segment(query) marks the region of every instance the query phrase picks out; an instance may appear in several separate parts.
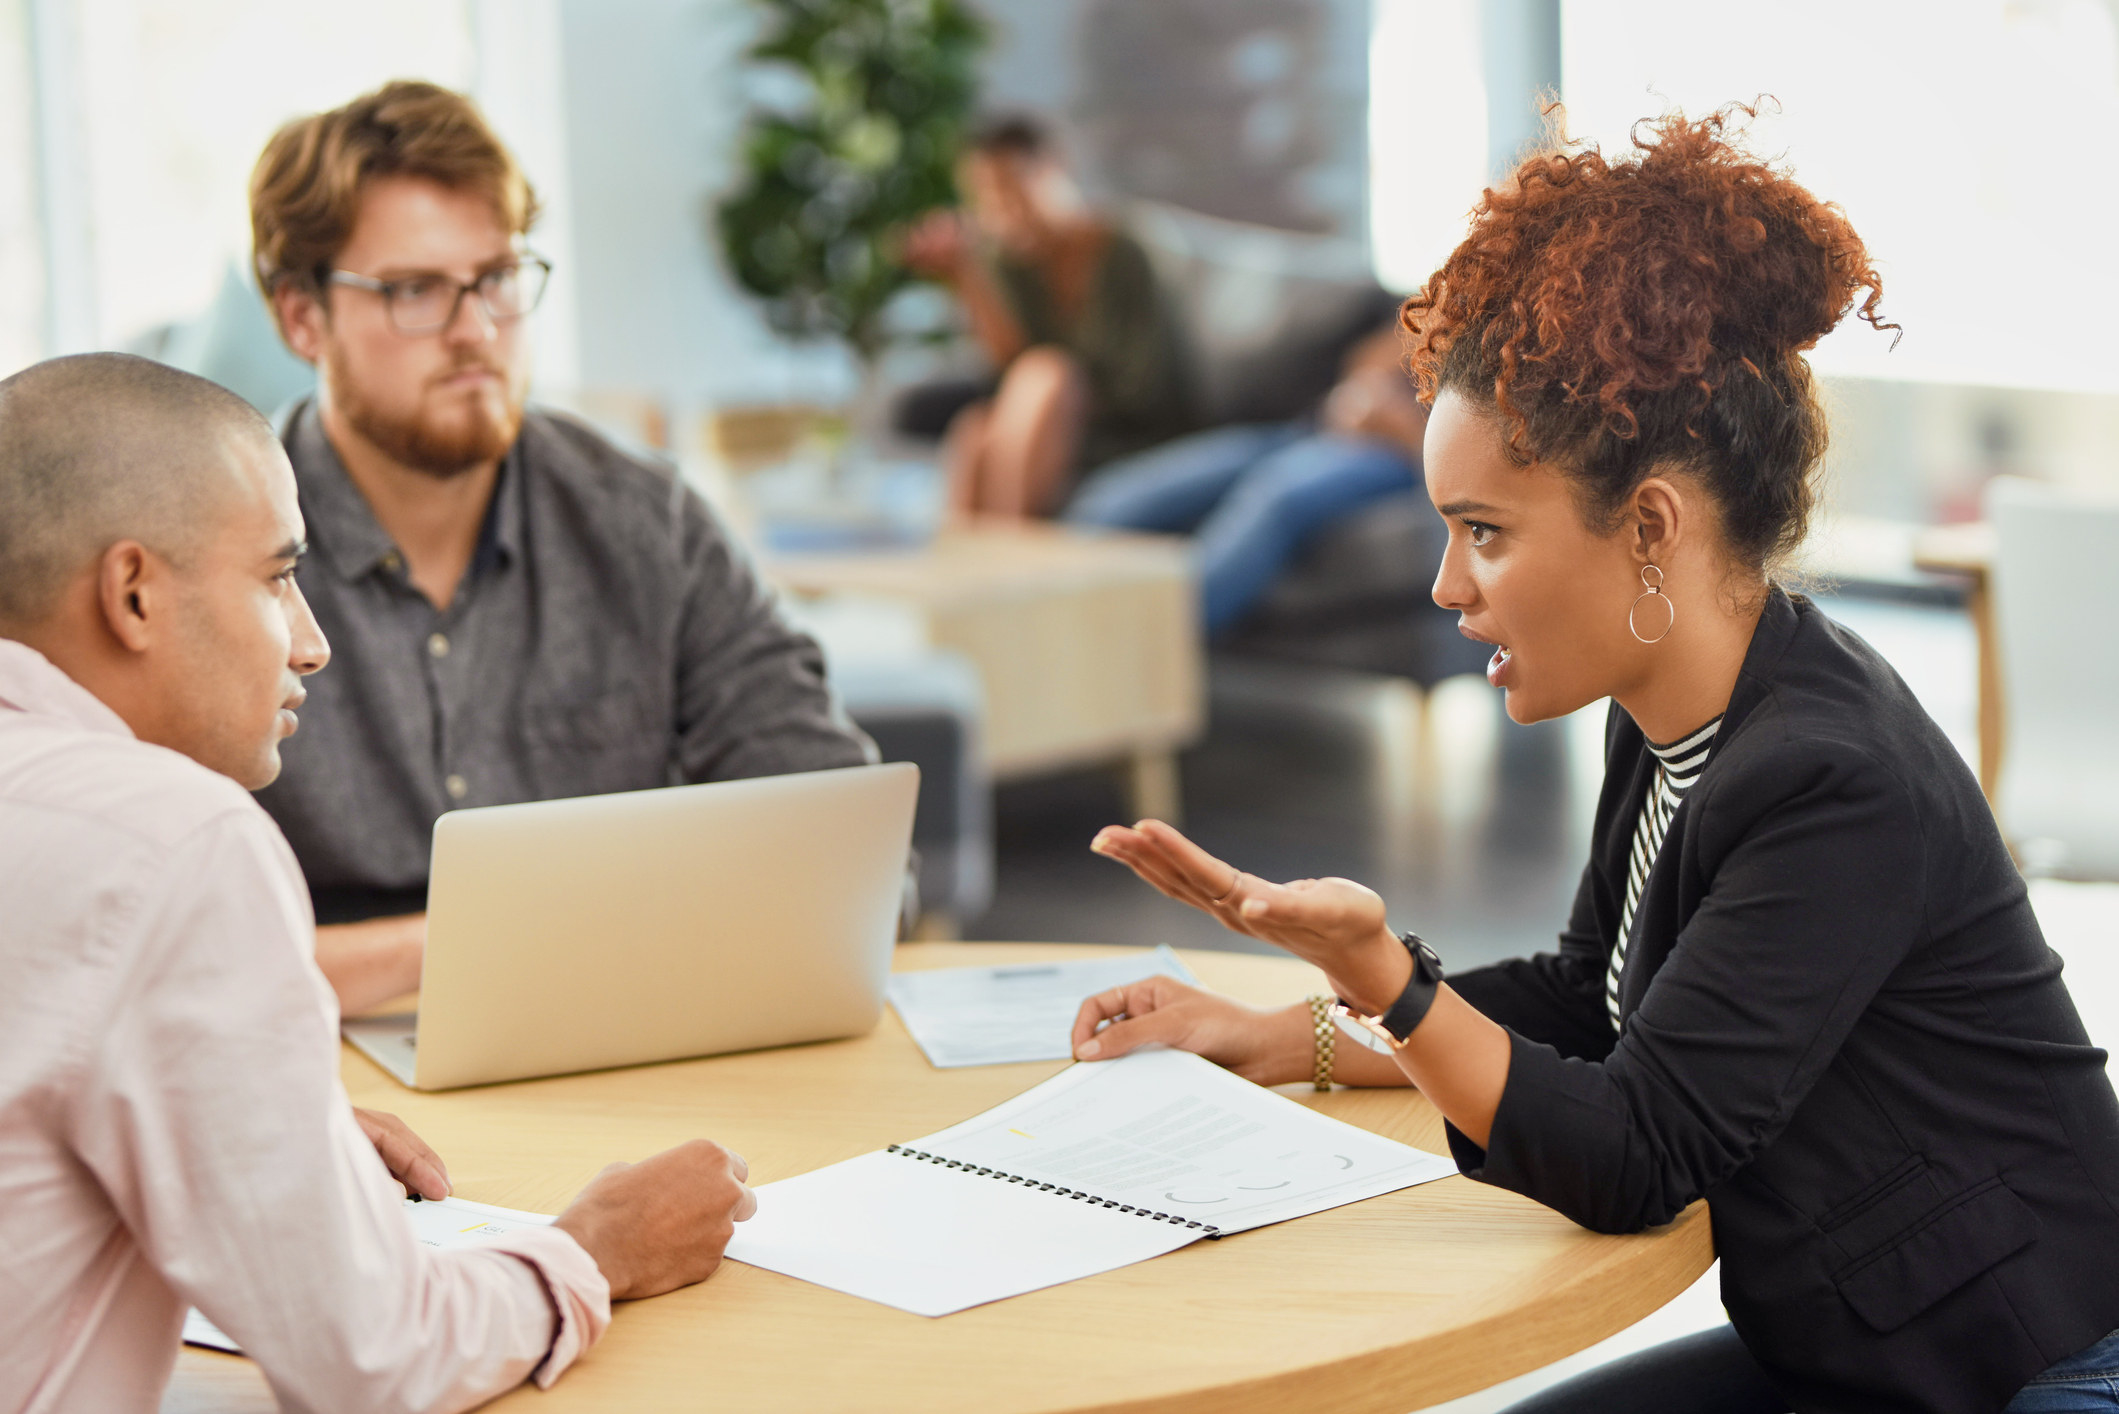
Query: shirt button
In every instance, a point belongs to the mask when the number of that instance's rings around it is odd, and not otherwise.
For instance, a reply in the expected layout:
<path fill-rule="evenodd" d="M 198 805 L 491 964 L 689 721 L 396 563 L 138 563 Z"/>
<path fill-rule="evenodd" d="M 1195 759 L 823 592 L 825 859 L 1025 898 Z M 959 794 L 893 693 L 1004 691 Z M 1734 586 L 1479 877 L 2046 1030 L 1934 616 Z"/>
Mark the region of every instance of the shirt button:
<path fill-rule="evenodd" d="M 448 638 L 440 632 L 435 632 L 430 635 L 427 641 L 427 650 L 432 658 L 439 659 L 446 657 L 450 650 L 450 644 Z"/>
<path fill-rule="evenodd" d="M 444 784 L 447 793 L 451 799 L 460 801 L 468 794 L 468 783 L 462 775 L 452 773 L 446 777 Z"/>
<path fill-rule="evenodd" d="M 393 550 L 385 554 L 380 563 L 386 571 L 394 574 L 402 569 L 403 562 L 399 553 Z"/>

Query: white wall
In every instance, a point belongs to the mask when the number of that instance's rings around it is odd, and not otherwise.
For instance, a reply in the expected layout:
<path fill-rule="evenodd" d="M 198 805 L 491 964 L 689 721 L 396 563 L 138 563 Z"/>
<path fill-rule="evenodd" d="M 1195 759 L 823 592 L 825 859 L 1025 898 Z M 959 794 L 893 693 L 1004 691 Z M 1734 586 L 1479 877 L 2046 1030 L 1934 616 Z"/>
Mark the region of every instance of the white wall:
<path fill-rule="evenodd" d="M 513 153 L 538 194 L 542 213 L 530 245 L 554 264 L 554 278 L 536 315 L 537 378 L 540 388 L 571 389 L 580 384 L 578 309 L 580 270 L 573 234 L 572 180 L 562 94 L 564 69 L 559 0 L 470 0 L 469 19 L 474 41 L 471 89 L 487 119 Z"/>
<path fill-rule="evenodd" d="M 35 120 L 34 68 L 31 62 L 31 34 L 25 0 L 0 0 L 0 377 L 37 359 L 48 340 L 46 285 L 47 264 L 43 256 L 43 208 L 39 195 L 38 129 Z"/>
<path fill-rule="evenodd" d="M 754 302 L 723 273 L 710 231 L 712 201 L 735 179 L 745 99 L 740 61 L 756 12 L 740 0 L 551 0 L 558 8 L 563 61 L 568 200 L 581 387 L 648 393 L 663 400 L 680 439 L 700 409 L 723 404 L 839 398 L 855 383 L 849 360 L 829 345 L 791 347 L 770 334 Z"/>

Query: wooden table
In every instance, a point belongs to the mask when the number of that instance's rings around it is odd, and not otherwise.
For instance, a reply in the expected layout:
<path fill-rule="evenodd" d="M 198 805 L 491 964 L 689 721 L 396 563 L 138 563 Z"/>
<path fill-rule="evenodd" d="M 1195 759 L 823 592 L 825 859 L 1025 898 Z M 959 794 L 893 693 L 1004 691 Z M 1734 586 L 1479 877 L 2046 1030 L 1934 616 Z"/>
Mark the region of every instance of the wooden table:
<path fill-rule="evenodd" d="M 772 556 L 764 567 L 775 582 L 798 596 L 854 595 L 885 599 L 910 607 L 921 618 L 929 643 L 965 654 L 981 673 L 986 711 L 981 733 L 988 767 L 997 780 L 1108 762 L 1126 766 L 1136 814 L 1175 820 L 1178 796 L 1175 754 L 1198 736 L 1203 721 L 1204 653 L 1188 542 L 1170 537 L 1082 533 L 1043 523 L 998 523 L 944 531 L 929 545 L 916 550 Z"/>
<path fill-rule="evenodd" d="M 1455 1177 L 939 1319 L 925 1319 L 749 1266 L 727 1262 L 707 1283 L 619 1309 L 606 1339 L 546 1394 L 521 1389 L 493 1407 L 545 1411 L 773 1410 L 778 1414 L 1020 1414 L 1049 1411 L 1228 1414 L 1313 1409 L 1396 1414 L 1475 1390 L 1580 1350 L 1646 1315 L 1688 1287 L 1713 1260 L 1704 1205 L 1651 1234 L 1598 1236 L 1519 1196 Z M 890 1012 L 872 1035 L 849 1041 L 432 1095 L 407 1092 L 348 1047 L 342 1073 L 355 1102 L 398 1112 L 444 1154 L 461 1197 L 552 1213 L 609 1159 L 641 1157 L 703 1133 L 748 1156 L 755 1181 L 771 1181 L 945 1127 L 1053 1075 L 1064 1062 L 941 1071 L 930 1068 Z M 254 1365 L 235 1357 L 186 1348 L 163 1412 L 247 1414 L 273 1407 Z M 1431 1149 L 1442 1149 L 1440 1116 L 1412 1091 L 1340 1091 L 1318 1097 L 1306 1084 L 1285 1093 L 1343 1120 Z M 1185 958 L 1204 982 L 1256 1003 L 1290 1002 L 1322 986 L 1311 968 L 1280 958 L 1191 951 Z M 924 943 L 902 947 L 899 966 L 912 968 L 1109 953 L 1061 945 Z"/>

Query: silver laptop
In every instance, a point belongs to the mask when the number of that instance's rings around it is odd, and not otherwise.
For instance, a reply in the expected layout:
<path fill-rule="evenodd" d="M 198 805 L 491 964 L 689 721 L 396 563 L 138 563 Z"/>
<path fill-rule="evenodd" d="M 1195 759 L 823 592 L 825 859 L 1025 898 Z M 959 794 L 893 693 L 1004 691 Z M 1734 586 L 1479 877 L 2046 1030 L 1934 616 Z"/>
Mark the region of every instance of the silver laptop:
<path fill-rule="evenodd" d="M 347 1020 L 345 1037 L 409 1086 L 433 1090 L 850 1036 L 871 1030 L 880 1016 L 900 910 L 919 773 L 909 762 L 449 812 L 435 826 L 419 1014 Z"/>

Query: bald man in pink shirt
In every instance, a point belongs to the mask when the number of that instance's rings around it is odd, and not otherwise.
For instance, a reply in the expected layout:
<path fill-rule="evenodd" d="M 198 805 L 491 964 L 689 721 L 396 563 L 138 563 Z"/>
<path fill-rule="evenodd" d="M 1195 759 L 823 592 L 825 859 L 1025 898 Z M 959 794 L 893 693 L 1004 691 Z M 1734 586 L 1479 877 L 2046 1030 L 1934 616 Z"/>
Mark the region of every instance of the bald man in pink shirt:
<path fill-rule="evenodd" d="M 519 1230 L 476 1248 L 438 1252 L 418 1244 L 400 1212 L 401 1185 L 435 1198 L 448 1192 L 441 1160 L 394 1118 L 354 1112 L 337 1078 L 336 1002 L 315 964 L 309 897 L 288 846 L 247 792 L 272 780 L 304 695 L 300 678 L 323 667 L 330 653 L 293 580 L 304 539 L 292 472 L 267 423 L 224 389 L 140 359 L 104 354 L 48 361 L 0 383 L 0 1314 L 0 1414 L 155 1410 L 170 1376 L 185 1306 L 194 1304 L 253 1355 L 286 1410 L 463 1410 L 530 1378 L 549 1386 L 607 1327 L 612 1298 L 650 1295 L 703 1279 L 717 1265 L 734 1223 L 755 1211 L 742 1159 L 704 1140 L 603 1172 L 548 1229 Z"/>

